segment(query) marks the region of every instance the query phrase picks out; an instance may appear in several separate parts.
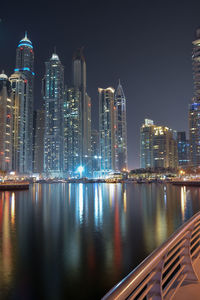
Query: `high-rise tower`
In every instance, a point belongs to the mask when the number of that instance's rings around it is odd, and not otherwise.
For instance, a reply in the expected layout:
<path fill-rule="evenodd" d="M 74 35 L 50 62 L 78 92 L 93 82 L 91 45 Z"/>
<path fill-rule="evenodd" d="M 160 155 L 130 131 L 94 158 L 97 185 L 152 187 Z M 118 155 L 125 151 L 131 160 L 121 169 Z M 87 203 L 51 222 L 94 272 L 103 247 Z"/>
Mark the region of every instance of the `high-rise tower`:
<path fill-rule="evenodd" d="M 73 87 L 66 89 L 65 93 L 63 111 L 63 116 L 64 124 L 63 128 L 64 134 L 63 136 L 64 140 L 63 146 L 64 154 L 64 172 L 65 176 L 70 177 L 76 177 L 78 174 L 78 168 L 81 164 L 81 150 L 80 152 L 82 139 L 81 132 L 81 93 L 79 89 Z"/>
<path fill-rule="evenodd" d="M 12 114 L 13 116 L 12 111 L 11 88 L 11 84 L 7 76 L 3 71 L 1 75 L 0 73 L 0 170 L 3 171 L 10 171 L 12 167 Z"/>
<path fill-rule="evenodd" d="M 31 173 L 32 172 L 33 150 L 33 105 L 34 97 L 33 99 L 34 79 L 34 55 L 32 42 L 28 39 L 27 34 L 28 33 L 25 33 L 25 37 L 19 42 L 16 52 L 16 65 L 15 72 L 19 72 L 25 76 L 28 83 L 28 91 L 26 91 L 27 95 L 27 105 L 28 123 L 27 127 L 28 135 L 27 133 L 28 138 L 27 142 L 28 164 L 28 168 L 27 173 Z"/>
<path fill-rule="evenodd" d="M 115 128 L 116 124 L 115 119 L 116 118 L 115 113 L 116 109 L 114 105 L 114 88 L 109 87 L 105 89 L 98 88 L 99 96 L 99 123 L 100 145 L 100 158 L 101 156 L 100 167 L 101 175 L 105 175 L 116 170 L 116 148 L 115 137 L 116 139 Z"/>
<path fill-rule="evenodd" d="M 80 111 L 81 117 L 80 115 L 81 123 L 81 145 L 80 150 L 81 164 L 83 165 L 84 169 L 84 175 L 86 176 L 90 176 L 91 174 L 91 99 L 88 95 L 86 89 L 86 64 L 82 49 L 78 49 L 75 53 L 73 57 L 72 65 L 73 79 L 73 87 L 81 92 L 81 100 Z"/>
<path fill-rule="evenodd" d="M 63 107 L 64 85 L 64 69 L 57 54 L 53 52 L 51 59 L 45 63 L 44 93 L 45 111 L 45 121 L 44 144 L 44 173 L 49 176 L 56 177 L 62 176 L 63 166 Z"/>
<path fill-rule="evenodd" d="M 154 126 L 155 128 L 153 120 L 147 119 L 144 120 L 146 121 L 142 125 L 140 129 L 140 167 L 143 168 L 148 168 L 153 167 L 153 142 Z"/>
<path fill-rule="evenodd" d="M 29 173 L 30 169 L 30 163 L 29 140 L 29 133 L 28 129 L 29 129 L 28 100 L 29 100 L 28 95 L 29 88 L 28 87 L 28 81 L 23 73 L 17 71 L 8 78 L 10 79 L 12 90 L 13 115 L 13 124 L 12 153 L 13 151 L 12 160 L 12 169 L 16 171 L 21 174 L 25 174 Z"/>
<path fill-rule="evenodd" d="M 116 151 L 117 167 L 119 171 L 122 171 L 127 169 L 127 132 L 126 111 L 126 100 L 120 80 L 119 79 L 119 83 L 115 93 L 115 99 L 114 103 L 116 110 L 116 147 L 117 145 Z"/>
<path fill-rule="evenodd" d="M 43 173 L 44 161 L 44 124 L 45 126 L 44 118 L 44 109 L 42 106 L 42 108 L 37 110 L 36 113 L 35 131 L 35 135 L 34 152 L 34 172 L 37 173 Z"/>
<path fill-rule="evenodd" d="M 192 57 L 193 74 L 194 86 L 194 97 L 191 102 L 189 106 L 189 133 L 190 155 L 190 164 L 193 166 L 199 166 L 200 164 L 200 28 L 197 28 L 195 36 L 195 40 L 191 43 L 193 44 Z"/>
<path fill-rule="evenodd" d="M 177 169 L 177 164 L 178 156 L 177 149 L 176 132 L 169 128 L 165 126 L 156 126 L 152 120 L 146 119 L 145 118 L 145 122 L 142 126 L 140 130 L 140 162 L 141 168 L 164 168 Z"/>

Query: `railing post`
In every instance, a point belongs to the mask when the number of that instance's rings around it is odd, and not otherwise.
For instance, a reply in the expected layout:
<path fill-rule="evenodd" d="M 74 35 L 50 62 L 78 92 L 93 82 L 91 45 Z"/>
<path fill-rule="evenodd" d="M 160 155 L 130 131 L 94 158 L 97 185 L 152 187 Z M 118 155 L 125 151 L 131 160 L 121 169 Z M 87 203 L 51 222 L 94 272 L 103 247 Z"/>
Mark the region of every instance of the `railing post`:
<path fill-rule="evenodd" d="M 194 227 L 195 224 L 192 224 L 188 232 L 185 236 L 186 240 L 183 246 L 184 248 L 184 252 L 183 250 L 182 254 L 184 257 L 184 258 L 180 264 L 185 266 L 183 273 L 188 275 L 187 276 L 185 279 L 185 280 L 194 281 L 198 281 L 198 278 L 193 268 L 193 265 L 190 250 L 190 242 L 192 234 Z"/>
<path fill-rule="evenodd" d="M 162 273 L 164 261 L 164 258 L 160 260 L 160 261 L 157 265 L 155 269 L 153 269 L 154 273 L 156 270 L 156 273 L 149 282 L 147 287 L 148 289 L 148 286 L 153 284 L 153 286 L 149 292 L 147 296 L 147 300 L 161 300 L 163 299 L 162 292 Z"/>

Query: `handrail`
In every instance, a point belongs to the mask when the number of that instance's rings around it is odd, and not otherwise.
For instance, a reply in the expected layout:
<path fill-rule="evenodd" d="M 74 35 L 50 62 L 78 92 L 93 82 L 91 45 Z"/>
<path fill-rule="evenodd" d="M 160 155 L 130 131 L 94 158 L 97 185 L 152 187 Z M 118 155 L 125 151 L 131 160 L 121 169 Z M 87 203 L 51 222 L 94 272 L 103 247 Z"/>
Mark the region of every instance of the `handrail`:
<path fill-rule="evenodd" d="M 198 277 L 195 272 L 194 267 L 194 262 L 199 255 L 200 251 L 200 233 L 198 229 L 200 230 L 200 211 L 185 223 L 166 241 L 158 248 L 149 255 L 144 261 L 117 284 L 101 299 L 103 300 L 120 299 L 120 300 L 129 298 L 132 299 L 143 299 L 146 295 L 148 299 L 165 299 L 169 299 L 176 291 L 181 284 L 183 280 L 198 281 Z M 196 242 L 192 244 L 192 235 L 195 233 Z M 155 273 L 153 277 L 151 273 Z M 167 260 L 169 263 L 166 264 Z"/>

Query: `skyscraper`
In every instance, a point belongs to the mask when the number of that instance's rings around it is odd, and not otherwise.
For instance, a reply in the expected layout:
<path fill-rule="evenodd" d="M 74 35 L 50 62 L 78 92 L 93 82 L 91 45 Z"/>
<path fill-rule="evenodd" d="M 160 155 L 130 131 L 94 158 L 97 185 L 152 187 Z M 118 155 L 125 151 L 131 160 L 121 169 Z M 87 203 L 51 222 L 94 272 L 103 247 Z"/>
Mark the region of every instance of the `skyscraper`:
<path fill-rule="evenodd" d="M 79 166 L 80 166 L 82 162 L 81 151 L 82 140 L 81 131 L 81 92 L 79 89 L 73 87 L 69 88 L 65 91 L 64 103 L 63 108 L 64 114 L 63 118 L 64 122 L 63 128 L 64 132 L 64 140 L 63 144 L 64 158 L 64 166 L 63 170 L 66 177 L 75 177 L 78 175 L 77 170 Z"/>
<path fill-rule="evenodd" d="M 181 166 L 187 166 L 189 162 L 188 157 L 188 141 L 186 139 L 186 132 L 177 132 L 177 139 L 178 155 L 178 165 Z"/>
<path fill-rule="evenodd" d="M 26 33 L 25 32 L 25 36 L 19 43 L 16 52 L 16 65 L 15 72 L 19 72 L 24 75 L 25 75 L 26 79 L 28 82 L 27 89 L 28 87 L 27 96 L 27 104 L 28 124 L 27 128 L 28 132 L 27 137 L 27 141 L 28 165 L 27 163 L 28 168 L 27 173 L 31 173 L 32 172 L 33 150 L 33 101 L 34 77 L 35 73 L 34 72 L 34 55 L 32 43 L 28 38 Z"/>
<path fill-rule="evenodd" d="M 13 116 L 12 111 L 13 111 L 11 95 L 12 90 L 11 89 L 11 85 L 7 76 L 3 71 L 1 75 L 0 73 L 0 171 L 10 171 L 12 168 L 12 114 Z"/>
<path fill-rule="evenodd" d="M 200 28 L 197 28 L 195 36 L 195 40 L 191 43 L 193 44 L 192 59 L 193 72 L 194 88 L 194 96 L 191 103 L 189 105 L 189 133 L 190 155 L 190 164 L 193 166 L 199 166 L 200 164 Z"/>
<path fill-rule="evenodd" d="M 156 126 L 154 127 L 153 136 L 153 166 L 156 168 L 165 168 L 176 169 L 177 167 L 178 161 L 177 163 L 178 158 L 177 149 L 177 144 L 175 136 L 174 138 L 174 134 L 173 130 L 165 126 Z"/>
<path fill-rule="evenodd" d="M 51 59 L 45 63 L 44 91 L 45 113 L 45 121 L 44 144 L 44 173 L 48 176 L 54 177 L 58 177 L 62 176 L 63 166 L 63 108 L 64 86 L 64 69 L 57 54 L 53 52 Z"/>
<path fill-rule="evenodd" d="M 127 168 L 127 132 L 126 111 L 126 100 L 120 80 L 119 79 L 119 83 L 115 93 L 115 99 L 114 104 L 116 108 L 116 147 L 117 145 L 116 151 L 117 167 L 119 171 L 126 170 Z"/>
<path fill-rule="evenodd" d="M 100 149 L 99 132 L 95 129 L 94 128 L 91 132 L 91 149 L 92 165 L 93 177 L 99 177 L 100 165 L 101 158 L 100 153 Z"/>
<path fill-rule="evenodd" d="M 43 173 L 44 163 L 44 130 L 45 124 L 44 115 L 44 109 L 42 108 L 43 109 L 38 109 L 36 112 L 36 117 L 35 132 L 34 155 L 34 172 L 37 173 Z"/>
<path fill-rule="evenodd" d="M 12 151 L 13 155 L 12 156 L 12 169 L 16 171 L 21 174 L 26 174 L 30 172 L 30 166 L 29 135 L 29 121 L 28 108 L 29 102 L 28 104 L 29 99 L 28 94 L 29 89 L 28 86 L 29 82 L 24 74 L 18 71 L 17 71 L 9 77 L 12 89 L 13 115 L 13 124 Z"/>
<path fill-rule="evenodd" d="M 116 170 L 116 142 L 115 144 L 116 134 L 115 132 L 116 128 L 116 109 L 114 105 L 114 95 L 115 89 L 109 87 L 105 89 L 100 88 L 98 89 L 99 95 L 99 123 L 100 145 L 100 153 L 101 159 L 100 166 L 101 164 L 100 170 L 103 176 Z"/>
<path fill-rule="evenodd" d="M 87 176 L 91 176 L 91 98 L 88 96 L 86 86 L 86 64 L 82 49 L 78 49 L 75 53 L 73 57 L 72 65 L 73 79 L 73 86 L 76 90 L 78 89 L 81 93 L 81 100 L 80 111 L 81 117 L 80 115 L 81 121 L 81 145 L 80 149 L 81 163 L 83 165 L 84 169 L 84 175 Z"/>
<path fill-rule="evenodd" d="M 154 124 L 153 120 L 145 119 L 145 121 L 142 125 L 140 129 L 140 167 L 143 168 L 148 168 L 153 167 L 153 140 Z"/>
<path fill-rule="evenodd" d="M 178 161 L 177 152 L 177 143 L 175 133 L 173 130 L 165 126 L 158 126 L 154 125 L 153 121 L 145 118 L 145 122 L 142 126 L 140 130 L 140 162 L 142 168 L 167 168 L 176 169 Z"/>

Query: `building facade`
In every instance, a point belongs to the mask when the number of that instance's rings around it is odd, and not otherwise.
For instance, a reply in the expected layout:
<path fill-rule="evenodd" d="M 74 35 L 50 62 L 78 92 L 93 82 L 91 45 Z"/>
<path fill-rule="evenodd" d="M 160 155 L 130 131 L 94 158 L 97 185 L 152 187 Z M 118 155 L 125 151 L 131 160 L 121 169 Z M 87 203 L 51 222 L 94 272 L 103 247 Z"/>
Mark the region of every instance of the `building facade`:
<path fill-rule="evenodd" d="M 78 49 L 75 53 L 73 57 L 72 64 L 73 82 L 73 86 L 75 90 L 79 90 L 81 94 L 80 110 L 81 128 L 81 145 L 80 150 L 81 164 L 84 168 L 84 176 L 91 177 L 91 99 L 87 93 L 86 80 L 86 62 L 83 53 L 82 49 Z"/>
<path fill-rule="evenodd" d="M 169 128 L 165 126 L 160 126 L 154 125 L 153 121 L 145 118 L 145 122 L 142 126 L 140 130 L 140 158 L 141 168 L 168 168 L 176 170 L 178 165 L 178 160 L 177 143 L 176 132 Z"/>
<path fill-rule="evenodd" d="M 13 112 L 13 108 L 11 94 L 12 93 L 11 86 L 10 82 L 6 74 L 5 75 L 4 72 L 0 75 L 0 171 L 6 171 L 4 172 L 11 171 L 12 169 L 12 132 Z"/>
<path fill-rule="evenodd" d="M 156 126 L 154 127 L 153 138 L 153 167 L 156 168 L 164 168 L 177 169 L 178 158 L 176 137 L 175 139 L 173 130 L 165 126 Z"/>
<path fill-rule="evenodd" d="M 101 158 L 100 165 L 100 171 L 102 176 L 106 175 L 112 172 L 116 171 L 116 131 L 115 133 L 116 127 L 116 109 L 114 105 L 114 94 L 115 90 L 113 88 L 109 87 L 105 89 L 100 88 L 98 89 L 99 95 L 99 124 L 100 146 L 100 154 Z"/>
<path fill-rule="evenodd" d="M 189 164 L 192 166 L 199 166 L 200 164 L 200 102 L 199 100 L 194 98 L 192 103 L 189 106 L 189 134 L 190 154 L 190 160 Z"/>
<path fill-rule="evenodd" d="M 28 88 L 27 95 L 27 111 L 28 117 L 27 132 L 28 130 L 27 139 L 27 144 L 26 142 L 27 150 L 27 156 L 28 154 L 27 161 L 28 159 L 27 168 L 29 168 L 25 171 L 30 174 L 32 172 L 33 152 L 33 112 L 34 96 L 33 92 L 34 88 L 34 54 L 32 42 L 29 40 L 26 33 L 24 38 L 19 42 L 16 52 L 16 65 L 15 72 L 19 72 L 25 76 L 28 83 L 27 88 Z"/>
<path fill-rule="evenodd" d="M 186 138 L 186 132 L 177 132 L 177 140 L 178 156 L 178 166 L 187 166 L 189 162 L 188 153 L 188 142 Z"/>
<path fill-rule="evenodd" d="M 81 128 L 82 124 L 81 119 L 81 92 L 79 89 L 72 87 L 73 88 L 68 88 L 65 92 L 63 111 L 64 111 L 64 117 L 63 115 L 64 124 L 63 128 L 64 132 L 63 152 L 64 161 L 64 165 L 63 169 L 65 177 L 77 177 L 78 173 L 77 171 L 78 167 L 82 164 L 82 153 L 81 148 L 82 144 L 82 132 Z"/>
<path fill-rule="evenodd" d="M 29 83 L 24 74 L 20 72 L 16 72 L 11 75 L 9 79 L 11 83 L 12 91 L 13 113 L 13 126 L 12 149 L 12 169 L 16 171 L 17 173 L 22 174 L 26 174 L 30 172 L 30 166 L 29 135 L 29 125 L 28 102 L 29 98 L 28 95 L 29 89 L 28 85 Z"/>
<path fill-rule="evenodd" d="M 153 167 L 153 138 L 154 128 L 154 124 L 153 120 L 145 119 L 145 121 L 143 125 L 141 126 L 140 131 L 140 167 L 145 169 L 148 168 Z"/>
<path fill-rule="evenodd" d="M 122 86 L 119 79 L 119 83 L 115 93 L 115 99 L 114 103 L 116 110 L 116 146 L 117 144 L 116 152 L 116 156 L 117 168 L 119 171 L 123 171 L 127 170 L 128 165 L 127 156 L 127 131 L 126 110 L 126 100 Z"/>
<path fill-rule="evenodd" d="M 44 138 L 45 120 L 45 112 L 43 108 L 42 109 L 38 109 L 36 112 L 35 132 L 34 145 L 34 173 L 37 173 L 42 174 L 44 171 Z"/>
<path fill-rule="evenodd" d="M 45 63 L 45 73 L 43 89 L 44 96 L 45 114 L 44 146 L 44 172 L 46 176 L 51 177 L 61 177 L 63 170 L 63 108 L 64 86 L 64 69 L 57 54 L 53 53 L 51 59 Z"/>
<path fill-rule="evenodd" d="M 92 163 L 92 167 L 93 177 L 99 177 L 100 175 L 100 163 L 101 159 L 100 152 L 100 147 L 99 132 L 95 129 L 94 128 L 91 132 L 91 151 Z"/>
<path fill-rule="evenodd" d="M 192 52 L 192 66 L 193 70 L 194 92 L 194 96 L 190 104 L 189 105 L 189 133 L 190 155 L 190 165 L 193 166 L 199 166 L 200 164 L 200 28 L 198 28 L 195 33 L 195 39 L 192 43 L 193 47 Z"/>

